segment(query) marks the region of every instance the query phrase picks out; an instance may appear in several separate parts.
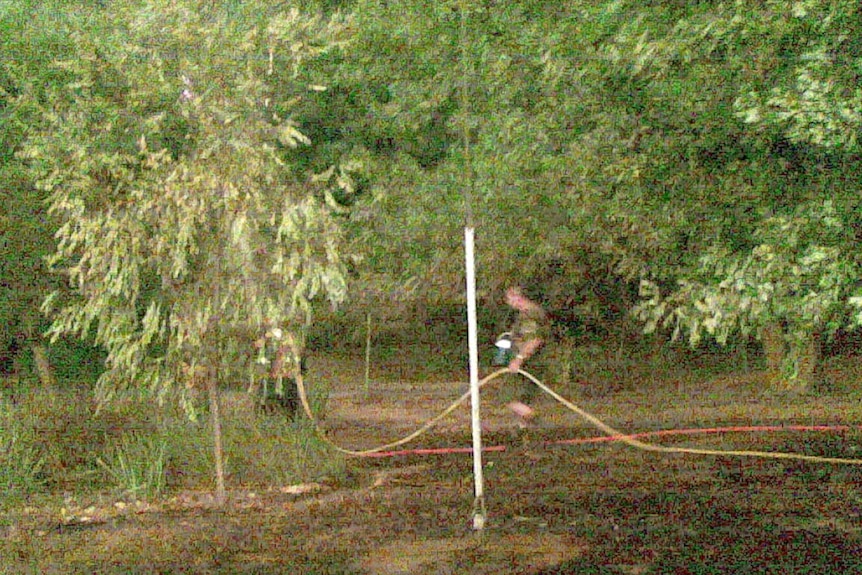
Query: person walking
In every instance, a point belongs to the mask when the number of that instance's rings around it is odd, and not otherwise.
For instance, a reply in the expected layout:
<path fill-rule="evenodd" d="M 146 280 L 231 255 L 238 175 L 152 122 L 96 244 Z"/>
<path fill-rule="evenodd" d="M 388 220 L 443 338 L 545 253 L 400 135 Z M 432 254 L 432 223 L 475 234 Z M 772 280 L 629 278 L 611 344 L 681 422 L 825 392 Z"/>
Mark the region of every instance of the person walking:
<path fill-rule="evenodd" d="M 510 373 L 516 373 L 522 369 L 528 371 L 538 379 L 544 381 L 546 370 L 545 360 L 543 352 L 550 335 L 550 324 L 547 314 L 540 304 L 528 297 L 521 286 L 513 286 L 506 290 L 505 298 L 506 304 L 518 313 L 511 331 L 515 354 L 508 366 Z M 517 415 L 519 427 L 524 428 L 529 427 L 535 416 L 535 410 L 528 404 L 535 396 L 538 389 L 531 381 L 525 379 L 524 383 L 516 400 L 509 403 L 508 407 Z"/>

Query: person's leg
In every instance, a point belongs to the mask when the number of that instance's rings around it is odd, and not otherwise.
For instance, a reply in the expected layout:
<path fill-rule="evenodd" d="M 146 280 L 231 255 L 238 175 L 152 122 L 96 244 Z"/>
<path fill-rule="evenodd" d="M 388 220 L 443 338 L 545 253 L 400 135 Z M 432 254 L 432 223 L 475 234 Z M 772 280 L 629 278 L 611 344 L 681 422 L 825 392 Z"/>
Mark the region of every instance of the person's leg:
<path fill-rule="evenodd" d="M 526 361 L 522 368 L 522 370 L 527 372 L 541 382 L 545 384 L 545 378 L 548 371 L 544 354 L 540 350 Z M 540 389 L 536 386 L 534 382 L 527 377 L 521 376 L 523 380 L 521 391 L 519 399 L 524 403 L 528 403 L 535 399 L 539 394 Z"/>
<path fill-rule="evenodd" d="M 523 376 L 519 376 L 522 380 L 520 389 L 516 400 L 507 405 L 519 418 L 519 426 L 524 427 L 528 426 L 535 416 L 535 409 L 530 405 L 537 396 L 539 389 L 531 380 Z M 544 383 L 544 378 L 546 372 L 544 358 L 541 353 L 536 353 L 525 363 L 522 369 Z"/>

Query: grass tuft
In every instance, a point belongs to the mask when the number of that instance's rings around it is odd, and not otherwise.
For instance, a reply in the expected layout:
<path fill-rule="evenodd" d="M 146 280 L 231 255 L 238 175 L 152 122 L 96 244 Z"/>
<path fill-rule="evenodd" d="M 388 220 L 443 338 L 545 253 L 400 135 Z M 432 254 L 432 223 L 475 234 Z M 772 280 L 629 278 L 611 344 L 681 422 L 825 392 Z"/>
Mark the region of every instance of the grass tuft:
<path fill-rule="evenodd" d="M 44 483 L 45 456 L 37 441 L 37 434 L 31 418 L 21 417 L 14 405 L 3 397 L 0 401 L 0 492 L 5 496 L 22 495 L 40 489 Z"/>
<path fill-rule="evenodd" d="M 125 435 L 102 457 L 96 457 L 96 462 L 107 474 L 114 486 L 133 499 L 143 498 L 148 499 L 155 498 L 162 494 L 166 485 L 167 442 L 165 438 L 141 433 L 130 433 Z"/>

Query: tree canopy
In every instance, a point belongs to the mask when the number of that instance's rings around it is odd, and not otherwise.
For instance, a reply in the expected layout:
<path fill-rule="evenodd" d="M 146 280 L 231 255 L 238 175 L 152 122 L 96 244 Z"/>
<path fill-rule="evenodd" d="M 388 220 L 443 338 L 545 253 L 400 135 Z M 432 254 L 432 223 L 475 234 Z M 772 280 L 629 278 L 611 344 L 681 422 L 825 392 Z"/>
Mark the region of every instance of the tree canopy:
<path fill-rule="evenodd" d="M 810 339 L 846 325 L 859 275 L 859 260 L 855 248 L 860 222 L 855 117 L 860 109 L 857 90 L 847 68 L 859 70 L 858 35 L 859 8 L 851 2 L 816 1 L 793 3 L 766 2 L 755 7 L 726 3 L 709 4 L 670 21 L 672 25 L 650 29 L 637 19 L 616 39 L 611 51 L 649 101 L 671 102 L 671 113 L 656 117 L 663 106 L 652 105 L 640 117 L 647 151 L 639 155 L 638 176 L 628 182 L 657 198 L 665 219 L 643 218 L 667 235 L 649 250 L 673 255 L 677 261 L 656 266 L 654 257 L 637 264 L 645 298 L 638 310 L 650 328 L 661 322 L 688 333 L 693 343 L 707 334 L 724 343 L 733 333 L 758 334 L 777 325 L 788 348 L 782 379 L 804 385 L 809 375 L 801 374 Z"/>
<path fill-rule="evenodd" d="M 860 8 L 850 0 L 650 2 L 596 0 L 575 5 L 539 0 L 475 3 L 366 0 L 297 3 L 295 8 L 234 1 L 217 7 L 194 1 L 118 0 L 98 9 L 62 4 L 69 15 L 43 36 L 50 59 L 30 58 L 39 82 L 6 62 L 5 115 L 11 101 L 31 115 L 16 137 L 17 165 L 33 169 L 60 225 L 53 266 L 67 270 L 77 295 L 52 300 L 55 333 L 90 333 L 109 350 L 109 382 L 128 372 L 158 388 L 215 341 L 224 326 L 304 325 L 315 295 L 339 302 L 347 293 L 346 269 L 350 269 L 350 296 L 378 304 L 402 297 L 457 301 L 462 289 L 461 233 L 469 195 L 477 237 L 480 292 L 490 298 L 506 283 L 532 276 L 546 279 L 558 306 L 593 315 L 608 303 L 594 297 L 602 284 L 622 292 L 640 286 L 640 300 L 623 302 L 652 330 L 663 327 L 696 343 L 706 336 L 724 342 L 778 327 L 788 355 L 786 376 L 793 381 L 805 341 L 859 320 L 859 220 Z"/>
<path fill-rule="evenodd" d="M 338 303 L 345 295 L 338 226 L 326 202 L 332 182 L 295 170 L 286 160 L 286 151 L 309 142 L 292 117 L 294 103 L 320 87 L 296 80 L 303 59 L 327 50 L 337 42 L 341 24 L 305 15 L 294 9 L 265 9 L 257 3 L 213 4 L 196 0 L 112 2 L 85 20 L 69 23 L 65 31 L 74 41 L 74 50 L 57 56 L 51 65 L 63 77 L 42 94 L 30 95 L 42 121 L 30 138 L 24 155 L 49 195 L 51 213 L 60 222 L 51 265 L 65 272 L 75 292 L 72 298 L 49 297 L 44 306 L 53 313 L 52 334 L 90 334 L 107 350 L 107 369 L 100 382 L 107 393 L 134 383 L 162 393 L 175 381 L 191 382 L 198 363 L 210 366 L 251 353 L 251 341 L 267 328 L 277 327 L 295 339 L 298 350 L 311 312 L 311 301 L 320 295 Z"/>
<path fill-rule="evenodd" d="M 39 123 L 28 94 L 40 94 L 60 78 L 50 64 L 55 55 L 71 48 L 71 40 L 62 33 L 64 7 L 53 2 L 23 2 L 5 3 L 0 9 L 0 43 L 6 56 L 0 66 L 0 196 L 0 318 L 0 357 L 3 371 L 19 371 L 24 356 L 30 354 L 46 358 L 41 335 L 48 325 L 38 309 L 47 292 L 62 288 L 62 283 L 50 273 L 44 259 L 54 249 L 53 236 L 57 224 L 47 213 L 45 194 L 36 187 L 26 161 L 20 156 L 31 129 Z M 47 384 L 51 382 L 50 372 L 39 373 Z"/>
<path fill-rule="evenodd" d="M 670 3 L 602 2 L 565 6 L 550 2 L 482 3 L 468 7 L 458 3 L 377 2 L 355 2 L 357 21 L 354 41 L 326 64 L 335 70 L 334 93 L 346 95 L 348 130 L 335 139 L 363 156 L 375 197 L 373 225 L 362 221 L 356 232 L 371 263 L 403 278 L 418 275 L 433 294 L 454 293 L 460 288 L 459 227 L 463 222 L 465 190 L 472 189 L 479 226 L 479 274 L 489 290 L 551 265 L 562 266 L 567 305 L 590 307 L 577 293 L 596 280 L 641 284 L 642 300 L 634 310 L 651 330 L 663 325 L 696 343 L 706 335 L 722 342 L 779 324 L 791 353 L 814 335 L 846 325 L 859 273 L 855 245 L 859 228 L 857 136 L 859 110 L 859 8 L 852 2 L 825 0 L 789 3 L 767 1 L 752 6 L 731 2 Z M 799 371 L 791 366 L 784 371 L 792 381 Z"/>

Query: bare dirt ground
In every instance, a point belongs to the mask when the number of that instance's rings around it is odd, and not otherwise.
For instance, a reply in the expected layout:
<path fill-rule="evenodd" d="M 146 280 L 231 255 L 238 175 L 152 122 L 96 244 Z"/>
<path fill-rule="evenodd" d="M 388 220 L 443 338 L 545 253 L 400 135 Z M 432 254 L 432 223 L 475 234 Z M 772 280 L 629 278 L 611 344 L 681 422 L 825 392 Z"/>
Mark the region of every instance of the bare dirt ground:
<path fill-rule="evenodd" d="M 617 443 L 559 444 L 560 440 L 597 435 L 593 429 L 546 397 L 537 402 L 542 421 L 526 433 L 519 432 L 499 392 L 491 387 L 483 392 L 484 444 L 495 449 L 484 454 L 487 526 L 480 532 L 473 530 L 473 460 L 468 453 L 411 454 L 350 460 L 347 480 L 253 490 L 233 485 L 227 506 L 218 509 L 207 492 L 183 492 L 163 502 L 124 506 L 103 502 L 70 503 L 63 522 L 29 509 L 5 532 L 7 557 L 0 558 L 0 573 L 309 573 L 382 575 L 471 573 L 574 574 L 862 573 L 862 472 L 858 467 L 746 458 L 678 456 L 641 452 Z M 575 400 L 626 431 L 695 426 L 780 423 L 855 424 L 859 418 L 854 398 L 812 398 L 787 402 L 760 397 L 756 377 L 714 379 L 711 384 L 665 381 L 581 401 L 577 384 L 564 391 Z M 324 425 L 331 440 L 351 449 L 367 448 L 397 439 L 437 413 L 466 390 L 466 383 L 375 381 L 367 391 L 359 378 L 342 373 L 362 373 L 358 367 L 318 365 L 313 376 L 333 382 Z M 862 437 L 857 430 L 835 432 L 791 432 L 667 437 L 662 443 L 859 457 Z M 466 404 L 426 435 L 404 448 L 469 447 L 469 408 Z M 76 512 L 88 520 L 73 521 Z"/>

